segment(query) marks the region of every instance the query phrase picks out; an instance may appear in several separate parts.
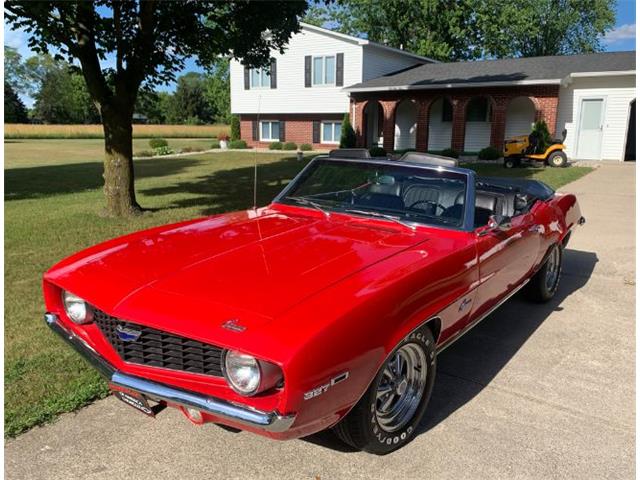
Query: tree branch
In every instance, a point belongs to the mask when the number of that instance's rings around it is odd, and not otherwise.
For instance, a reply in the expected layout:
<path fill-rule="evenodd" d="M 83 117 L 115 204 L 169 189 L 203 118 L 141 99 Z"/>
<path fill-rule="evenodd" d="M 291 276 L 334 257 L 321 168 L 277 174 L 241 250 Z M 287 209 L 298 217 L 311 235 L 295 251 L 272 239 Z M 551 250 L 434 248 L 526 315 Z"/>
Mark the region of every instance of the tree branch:
<path fill-rule="evenodd" d="M 100 65 L 94 37 L 94 2 L 92 0 L 78 3 L 76 14 L 76 20 L 71 28 L 76 37 L 77 49 L 76 54 L 81 63 L 83 74 L 89 90 L 92 95 L 101 105 L 109 102 L 112 96 L 112 92 L 108 86 Z"/>

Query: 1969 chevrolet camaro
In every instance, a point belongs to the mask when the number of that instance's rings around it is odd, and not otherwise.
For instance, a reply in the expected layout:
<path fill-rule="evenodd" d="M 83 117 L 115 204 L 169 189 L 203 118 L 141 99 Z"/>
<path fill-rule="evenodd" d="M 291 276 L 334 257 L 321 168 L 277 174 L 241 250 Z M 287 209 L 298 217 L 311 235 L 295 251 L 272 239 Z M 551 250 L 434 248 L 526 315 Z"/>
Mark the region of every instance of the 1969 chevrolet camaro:
<path fill-rule="evenodd" d="M 114 392 L 122 401 L 151 416 L 168 405 L 179 409 L 194 423 L 214 422 L 279 439 L 299 438 L 332 427 L 342 440 L 357 448 L 381 455 L 410 442 L 427 407 L 435 380 L 437 355 L 525 285 L 530 298 L 541 302 L 551 299 L 559 285 L 563 250 L 574 227 L 584 222 L 575 195 L 557 193 L 535 180 L 484 178 L 450 160 L 411 152 L 398 160 L 368 158 L 363 151 L 339 151 L 313 159 L 267 207 L 209 217 L 156 228 L 114 239 L 75 254 L 51 268 L 44 276 L 45 321 L 105 376 Z"/>

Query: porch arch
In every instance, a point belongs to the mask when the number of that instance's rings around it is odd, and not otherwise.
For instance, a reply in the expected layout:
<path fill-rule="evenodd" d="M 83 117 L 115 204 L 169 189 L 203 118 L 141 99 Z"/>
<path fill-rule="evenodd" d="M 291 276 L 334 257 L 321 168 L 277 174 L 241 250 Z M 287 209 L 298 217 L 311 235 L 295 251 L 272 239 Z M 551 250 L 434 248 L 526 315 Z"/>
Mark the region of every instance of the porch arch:
<path fill-rule="evenodd" d="M 408 99 L 404 99 L 396 106 L 395 113 L 394 146 L 394 150 L 416 149 L 417 116 L 417 107 L 414 101 Z"/>
<path fill-rule="evenodd" d="M 366 104 L 363 111 L 363 122 L 364 130 L 363 134 L 365 146 L 367 148 L 378 146 L 382 147 L 383 143 L 384 110 L 382 104 L 376 100 L 369 100 Z"/>
<path fill-rule="evenodd" d="M 493 115 L 493 111 L 495 108 L 495 103 L 491 96 L 485 95 L 475 96 L 469 99 L 465 106 L 465 124 L 464 151 L 471 152 L 477 152 L 491 144 L 491 135 Z"/>
<path fill-rule="evenodd" d="M 444 149 L 451 148 L 452 134 L 453 110 L 452 102 L 449 97 L 439 97 L 430 104 L 428 118 L 428 138 L 427 145 L 429 151 L 439 151 Z"/>
<path fill-rule="evenodd" d="M 512 99 L 508 104 L 506 112 L 505 138 L 521 135 L 527 135 L 531 132 L 532 126 L 536 119 L 536 106 L 530 97 L 524 96 L 520 96 Z"/>

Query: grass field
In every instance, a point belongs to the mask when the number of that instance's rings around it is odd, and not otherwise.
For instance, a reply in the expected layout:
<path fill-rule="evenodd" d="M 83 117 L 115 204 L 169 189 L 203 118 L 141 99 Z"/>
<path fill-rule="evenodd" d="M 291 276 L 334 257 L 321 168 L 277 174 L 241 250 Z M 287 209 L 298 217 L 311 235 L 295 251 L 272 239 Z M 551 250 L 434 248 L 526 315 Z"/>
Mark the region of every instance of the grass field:
<path fill-rule="evenodd" d="M 102 162 L 104 157 L 104 139 L 76 139 L 72 140 L 58 139 L 47 140 L 43 139 L 14 139 L 5 141 L 5 168 L 27 167 L 34 166 L 57 165 L 62 161 L 66 164 L 75 163 L 83 163 L 89 161 Z M 171 138 L 167 140 L 170 147 L 175 150 L 186 147 L 194 147 L 202 149 L 209 149 L 214 139 L 196 138 Z M 133 147 L 134 155 L 138 152 L 151 150 L 148 139 L 137 138 L 133 140 Z"/>
<path fill-rule="evenodd" d="M 103 138 L 103 129 L 101 124 L 89 125 L 55 125 L 33 124 L 4 124 L 5 138 L 12 139 L 60 139 Z M 140 138 L 160 137 L 169 138 L 213 138 L 224 132 L 229 134 L 229 126 L 224 124 L 204 125 L 149 125 L 135 124 L 133 128 L 133 138 Z"/>
<path fill-rule="evenodd" d="M 136 161 L 138 201 L 154 211 L 133 219 L 109 219 L 99 216 L 103 205 L 101 152 L 85 140 L 49 141 L 5 143 L 5 436 L 14 436 L 36 425 L 49 421 L 62 412 L 70 411 L 107 394 L 106 384 L 69 348 L 46 328 L 42 320 L 41 275 L 55 262 L 78 250 L 111 237 L 160 224 L 247 207 L 252 203 L 253 163 L 256 154 L 259 161 L 259 204 L 266 204 L 305 164 L 282 154 L 231 152 L 176 158 L 163 158 Z M 557 187 L 589 172 L 589 168 L 530 170 L 521 169 L 506 171 L 502 168 L 482 165 L 478 168 L 488 175 L 507 174 L 540 178 Z"/>

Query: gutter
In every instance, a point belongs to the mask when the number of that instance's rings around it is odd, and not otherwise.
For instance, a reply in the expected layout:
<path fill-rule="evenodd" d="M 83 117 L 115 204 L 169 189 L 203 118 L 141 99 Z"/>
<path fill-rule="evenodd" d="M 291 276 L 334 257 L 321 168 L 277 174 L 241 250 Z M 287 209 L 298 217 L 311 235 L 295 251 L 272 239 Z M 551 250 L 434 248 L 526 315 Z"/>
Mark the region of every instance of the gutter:
<path fill-rule="evenodd" d="M 370 87 L 346 87 L 341 90 L 349 93 L 370 92 L 395 91 L 426 90 L 448 89 L 461 88 L 475 88 L 488 87 L 507 86 L 530 85 L 561 85 L 563 79 L 541 79 L 539 80 L 521 80 L 511 81 L 479 82 L 449 83 L 422 85 L 408 85 L 392 86 Z"/>
<path fill-rule="evenodd" d="M 562 79 L 561 85 L 565 87 L 572 83 L 574 78 L 585 78 L 608 77 L 625 76 L 632 75 L 636 75 L 636 70 L 622 70 L 618 71 L 599 71 L 591 72 L 574 72 L 569 74 Z"/>

